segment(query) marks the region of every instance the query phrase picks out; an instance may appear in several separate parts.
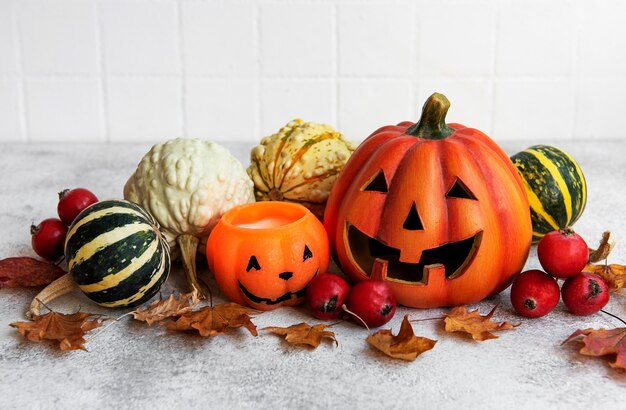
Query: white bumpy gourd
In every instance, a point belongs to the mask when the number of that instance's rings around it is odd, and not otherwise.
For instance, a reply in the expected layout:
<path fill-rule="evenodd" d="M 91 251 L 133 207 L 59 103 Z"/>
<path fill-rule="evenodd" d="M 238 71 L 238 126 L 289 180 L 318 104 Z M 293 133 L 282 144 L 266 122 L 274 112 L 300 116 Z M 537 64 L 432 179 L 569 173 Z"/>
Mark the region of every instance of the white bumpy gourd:
<path fill-rule="evenodd" d="M 198 247 L 203 251 L 209 234 L 224 212 L 237 205 L 254 201 L 253 184 L 241 163 L 224 147 L 212 142 L 197 139 L 177 138 L 161 144 L 154 145 L 142 159 L 124 187 L 124 198 L 140 205 L 153 215 L 160 225 L 163 233 L 171 246 L 173 257 L 182 256 L 187 277 L 192 287 L 203 293 L 196 279 L 195 258 Z"/>

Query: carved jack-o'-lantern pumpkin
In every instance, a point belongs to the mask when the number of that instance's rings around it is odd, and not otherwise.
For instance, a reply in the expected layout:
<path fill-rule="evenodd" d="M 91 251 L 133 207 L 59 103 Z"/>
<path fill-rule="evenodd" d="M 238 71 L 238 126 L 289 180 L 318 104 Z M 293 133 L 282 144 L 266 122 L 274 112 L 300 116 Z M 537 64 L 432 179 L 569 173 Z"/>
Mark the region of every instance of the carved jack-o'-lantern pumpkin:
<path fill-rule="evenodd" d="M 407 306 L 424 308 L 455 305 L 475 302 L 504 289 L 523 267 L 529 252 L 532 231 L 527 199 L 522 183 L 513 165 L 506 155 L 489 137 L 477 130 L 445 122 L 449 101 L 442 94 L 433 94 L 425 104 L 420 121 L 415 124 L 408 122 L 380 128 L 359 146 L 336 181 L 327 204 L 324 224 L 328 232 L 334 257 L 344 272 L 356 279 L 362 280 L 372 276 L 386 280 L 392 287 L 399 303 Z"/>
<path fill-rule="evenodd" d="M 224 214 L 210 235 L 207 243 L 206 254 L 210 269 L 213 273 L 220 289 L 231 301 L 262 310 L 268 310 L 281 306 L 291 306 L 302 303 L 308 282 L 319 273 L 327 271 L 330 259 L 328 237 L 322 224 L 309 210 L 298 204 L 283 202 L 258 202 L 235 207 Z"/>

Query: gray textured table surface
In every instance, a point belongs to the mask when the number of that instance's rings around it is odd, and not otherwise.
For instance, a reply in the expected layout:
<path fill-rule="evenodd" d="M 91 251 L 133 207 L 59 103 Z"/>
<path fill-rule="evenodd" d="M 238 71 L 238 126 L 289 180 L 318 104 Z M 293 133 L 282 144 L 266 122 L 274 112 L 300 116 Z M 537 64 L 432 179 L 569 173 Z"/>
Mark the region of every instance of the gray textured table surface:
<path fill-rule="evenodd" d="M 561 303 L 549 316 L 534 320 L 520 318 L 512 311 L 508 291 L 470 307 L 486 312 L 495 304 L 501 304 L 495 319 L 522 323 L 518 329 L 499 333 L 500 338 L 479 343 L 462 336 L 445 333 L 439 322 L 427 321 L 414 324 L 416 334 L 439 340 L 435 348 L 410 363 L 391 360 L 371 349 L 366 342 L 367 331 L 348 322 L 334 326 L 340 345 L 322 344 L 316 351 L 287 346 L 280 338 L 262 334 L 255 338 L 241 330 L 206 339 L 192 334 L 172 334 L 157 326 L 149 327 L 126 318 L 87 343 L 88 352 L 63 353 L 46 344 L 28 343 L 8 324 L 21 319 L 36 289 L 1 289 L 0 294 L 0 408 L 318 408 L 507 408 L 623 408 L 626 397 L 626 375 L 610 368 L 605 360 L 578 355 L 575 345 L 560 345 L 576 328 L 620 326 L 613 318 L 600 314 L 580 318 L 568 314 Z M 149 146 L 145 144 L 121 145 L 40 144 L 34 145 L 0 144 L 0 227 L 0 257 L 34 254 L 30 248 L 29 224 L 56 214 L 56 195 L 61 188 L 83 186 L 91 189 L 102 199 L 120 197 L 124 183 Z M 575 228 L 593 245 L 604 229 L 612 229 L 619 241 L 610 261 L 626 263 L 626 142 L 560 142 L 555 144 L 570 152 L 582 166 L 590 188 L 586 212 Z M 257 326 L 285 326 L 305 321 L 317 324 L 302 308 L 284 308 L 255 317 Z M 93 305 L 77 291 L 52 304 L 56 310 L 73 313 L 80 305 L 85 311 L 111 313 Z M 415 310 L 400 308 L 390 325 L 396 331 L 405 312 L 417 319 L 437 317 L 445 309 Z M 614 296 L 606 309 L 626 319 L 626 295 Z M 181 267 L 175 266 L 163 294 L 175 288 L 185 289 Z M 246 165 L 250 144 L 224 144 Z M 511 141 L 502 145 L 509 155 L 532 144 Z M 526 268 L 540 267 L 533 247 Z M 200 274 L 209 275 L 205 267 Z"/>

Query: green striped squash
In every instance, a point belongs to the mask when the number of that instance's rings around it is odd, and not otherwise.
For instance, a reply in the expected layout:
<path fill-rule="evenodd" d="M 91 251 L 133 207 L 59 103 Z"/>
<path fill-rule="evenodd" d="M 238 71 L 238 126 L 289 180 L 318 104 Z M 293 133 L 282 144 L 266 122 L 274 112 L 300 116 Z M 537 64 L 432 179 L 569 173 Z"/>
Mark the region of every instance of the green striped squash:
<path fill-rule="evenodd" d="M 546 145 L 535 145 L 510 157 L 521 177 L 526 190 L 530 207 L 533 229 L 533 242 L 537 242 L 548 232 L 573 225 L 583 213 L 587 198 L 587 190 L 585 178 L 579 166 L 573 158 L 565 152 L 555 147 Z"/>
<path fill-rule="evenodd" d="M 137 204 L 124 200 L 106 200 L 91 205 L 79 214 L 68 231 L 65 246 L 65 256 L 70 274 L 79 287 L 91 300 L 105 307 L 122 307 L 140 304 L 148 300 L 157 293 L 169 274 L 170 266 L 170 251 L 168 243 L 161 234 L 157 223 L 153 217 Z"/>

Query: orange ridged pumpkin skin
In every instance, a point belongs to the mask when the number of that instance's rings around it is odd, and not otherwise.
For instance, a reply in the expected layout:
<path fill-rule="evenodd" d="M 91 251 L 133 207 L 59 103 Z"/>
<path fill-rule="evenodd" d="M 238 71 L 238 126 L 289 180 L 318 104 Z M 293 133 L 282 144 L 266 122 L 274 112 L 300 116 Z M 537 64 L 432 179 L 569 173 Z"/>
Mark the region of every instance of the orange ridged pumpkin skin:
<path fill-rule="evenodd" d="M 445 124 L 445 116 L 449 103 L 443 94 L 435 94 L 426 102 L 420 123 L 403 122 L 395 126 L 385 126 L 376 131 L 357 148 L 334 185 L 328 201 L 324 221 L 334 258 L 345 273 L 357 280 L 378 277 L 389 282 L 400 304 L 411 307 L 424 308 L 460 305 L 479 301 L 506 288 L 514 276 L 522 270 L 528 255 L 531 242 L 532 228 L 527 199 L 520 177 L 506 154 L 487 136 L 480 131 L 457 124 Z"/>
<path fill-rule="evenodd" d="M 282 306 L 293 306 L 301 303 L 304 299 L 307 285 L 316 275 L 327 271 L 330 258 L 328 237 L 322 224 L 308 209 L 298 203 L 276 202 L 256 202 L 235 207 L 225 213 L 211 233 L 207 241 L 206 254 L 209 267 L 222 293 L 232 301 L 243 305 L 247 305 L 259 310 L 269 310 Z M 283 225 L 269 228 L 250 228 L 244 226 L 262 222 L 266 219 L 282 219 Z"/>

